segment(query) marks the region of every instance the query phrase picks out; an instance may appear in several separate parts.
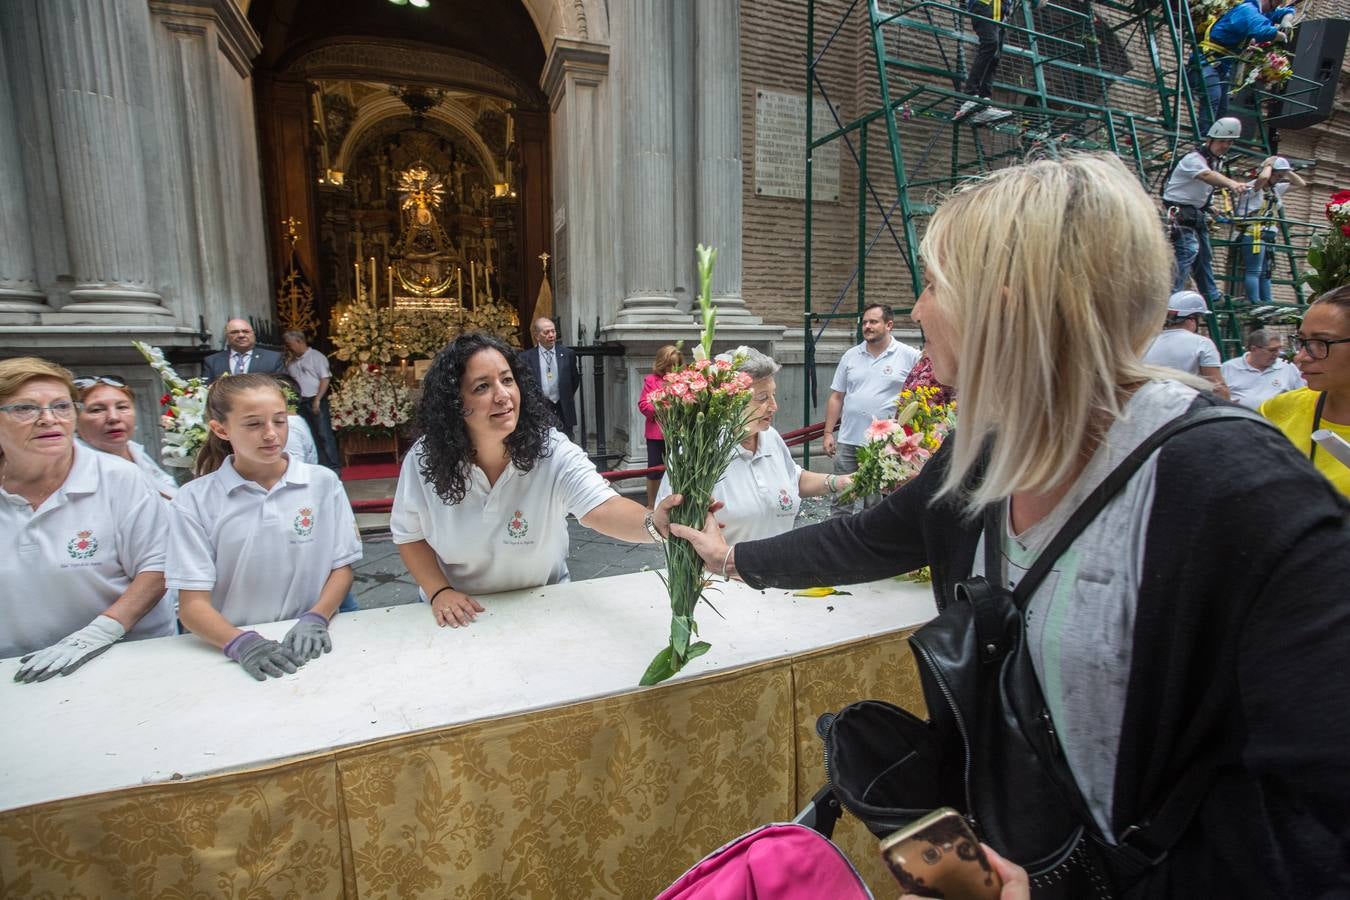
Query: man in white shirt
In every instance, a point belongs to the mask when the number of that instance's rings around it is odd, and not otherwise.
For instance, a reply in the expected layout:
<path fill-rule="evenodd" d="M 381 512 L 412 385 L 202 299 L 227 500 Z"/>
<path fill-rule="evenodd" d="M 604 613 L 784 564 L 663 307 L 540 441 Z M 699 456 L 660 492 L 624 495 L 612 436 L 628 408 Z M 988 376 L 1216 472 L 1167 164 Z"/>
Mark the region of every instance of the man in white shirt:
<path fill-rule="evenodd" d="M 574 352 L 557 342 L 557 331 L 554 322 L 546 317 L 539 317 L 532 326 L 535 347 L 521 352 L 521 358 L 537 380 L 543 394 L 560 422 L 560 431 L 570 440 L 574 440 L 573 434 L 577 421 L 574 397 L 579 387 L 579 373 Z"/>
<path fill-rule="evenodd" d="M 1257 409 L 1267 400 L 1281 393 L 1305 386 L 1306 383 L 1295 366 L 1279 356 L 1284 346 L 1281 335 L 1265 329 L 1257 329 L 1248 335 L 1245 342 L 1247 349 L 1245 355 L 1225 361 L 1221 367 L 1221 375 L 1228 387 L 1233 401 L 1248 408 Z"/>
<path fill-rule="evenodd" d="M 872 420 L 892 417 L 895 412 L 896 397 L 910 371 L 920 358 L 920 351 L 892 338 L 893 313 L 890 307 L 882 304 L 871 304 L 864 309 L 862 319 L 863 342 L 845 352 L 838 365 L 831 387 L 824 425 L 823 451 L 833 458 L 833 472 L 838 475 L 857 471 L 857 451 L 866 441 L 865 433 Z M 854 504 L 840 505 L 837 499 L 832 501 L 831 514 L 837 516 L 852 513 Z M 875 505 L 880 496 L 865 498 L 864 507 Z M 840 430 L 837 439 L 834 433 L 837 424 Z"/>
<path fill-rule="evenodd" d="M 1212 340 L 1198 334 L 1198 318 L 1209 310 L 1203 298 L 1195 291 L 1177 291 L 1169 299 L 1167 318 L 1162 333 L 1155 339 L 1143 356 L 1144 362 L 1175 369 L 1209 379 L 1214 385 L 1214 393 L 1227 399 L 1228 392 L 1220 372 L 1221 355 Z"/>
<path fill-rule="evenodd" d="M 1247 191 L 1248 185 L 1234 181 L 1217 171 L 1223 156 L 1241 136 L 1241 122 L 1234 117 L 1224 117 L 1215 122 L 1208 130 L 1206 142 L 1181 158 L 1170 174 L 1163 192 L 1176 264 L 1172 289 L 1175 293 L 1183 289 L 1188 276 L 1194 277 L 1197 290 L 1208 300 L 1215 301 L 1222 295 L 1212 274 L 1212 253 L 1209 241 L 1205 211 L 1215 187 L 1229 190 L 1239 195 Z"/>
<path fill-rule="evenodd" d="M 202 375 L 209 384 L 224 374 L 265 373 L 275 373 L 283 371 L 283 359 L 281 353 L 256 346 L 256 337 L 252 327 L 248 321 L 236 318 L 226 322 L 226 339 L 228 348 L 206 357 L 202 364 Z"/>
<path fill-rule="evenodd" d="M 335 434 L 332 426 L 329 399 L 331 372 L 326 355 L 309 346 L 304 332 L 290 329 L 283 334 L 283 342 L 289 357 L 285 370 L 296 383 L 300 397 L 298 412 L 308 426 L 314 438 L 320 464 L 337 472 L 341 466 Z"/>

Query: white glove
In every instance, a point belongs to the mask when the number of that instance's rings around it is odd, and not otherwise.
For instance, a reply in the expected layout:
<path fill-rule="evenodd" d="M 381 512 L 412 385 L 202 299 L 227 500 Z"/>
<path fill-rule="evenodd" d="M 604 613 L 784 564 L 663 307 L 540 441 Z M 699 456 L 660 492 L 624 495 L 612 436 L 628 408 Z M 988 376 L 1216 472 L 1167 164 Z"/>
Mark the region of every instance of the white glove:
<path fill-rule="evenodd" d="M 99 615 L 88 625 L 46 648 L 20 658 L 21 665 L 14 677 L 14 681 L 27 683 L 46 680 L 56 675 L 69 675 L 91 659 L 106 651 L 111 645 L 123 637 L 126 631 L 120 623 L 108 616 Z"/>

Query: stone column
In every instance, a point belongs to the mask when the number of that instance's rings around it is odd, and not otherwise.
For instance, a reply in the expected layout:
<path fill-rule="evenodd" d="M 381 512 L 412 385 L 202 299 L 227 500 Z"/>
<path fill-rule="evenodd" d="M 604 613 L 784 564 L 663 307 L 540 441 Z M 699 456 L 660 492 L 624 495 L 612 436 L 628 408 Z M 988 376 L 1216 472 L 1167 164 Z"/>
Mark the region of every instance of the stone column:
<path fill-rule="evenodd" d="M 761 320 L 750 313 L 741 296 L 742 262 L 742 191 L 739 4 L 725 0 L 695 0 L 695 85 L 694 130 L 696 166 L 696 233 L 698 241 L 717 248 L 718 256 L 713 276 L 712 295 L 721 320 L 757 325 Z"/>
<path fill-rule="evenodd" d="M 19 130 L 11 95 L 11 88 L 4 45 L 0 41 L 0 234 L 6 236 L 0 242 L 0 312 L 11 313 L 40 312 L 46 309 L 44 294 L 38 288 L 23 166 L 17 137 Z"/>
<path fill-rule="evenodd" d="M 618 51 L 620 174 L 623 305 L 617 318 L 621 324 L 688 322 L 677 308 L 675 297 L 673 129 L 673 62 L 670 42 L 672 9 L 669 0 L 627 0 L 613 7 L 615 47 Z"/>
<path fill-rule="evenodd" d="M 143 160 L 135 106 L 144 104 L 145 85 L 138 85 L 137 54 L 145 54 L 150 23 L 144 0 L 45 0 L 37 5 L 41 50 L 47 80 L 57 170 L 59 175 L 74 286 L 64 312 L 167 314 L 153 285 Z"/>

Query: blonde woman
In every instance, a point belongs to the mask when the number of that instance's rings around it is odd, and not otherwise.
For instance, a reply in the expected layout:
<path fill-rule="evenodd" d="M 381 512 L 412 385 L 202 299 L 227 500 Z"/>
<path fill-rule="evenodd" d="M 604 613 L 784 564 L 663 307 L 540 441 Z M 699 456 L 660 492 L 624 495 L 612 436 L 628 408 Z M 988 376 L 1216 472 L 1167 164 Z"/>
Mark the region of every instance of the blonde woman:
<path fill-rule="evenodd" d="M 1058 748 L 1081 798 L 1071 814 L 1102 845 L 1136 847 L 1136 833 L 1183 782 L 1198 789 L 1169 854 L 1131 880 L 1114 874 L 1116 891 L 1134 897 L 1313 897 L 1350 893 L 1350 715 L 1350 603 L 1350 507 L 1276 431 L 1256 421 L 1227 419 L 1178 433 L 1152 453 L 1053 564 L 1025 601 L 1019 637 L 1044 700 L 1039 727 Z M 1006 169 L 965 188 L 937 209 L 921 246 L 928 281 L 915 309 L 938 380 L 955 387 L 962 404 L 960 426 L 920 475 L 872 511 L 728 548 L 712 521 L 702 532 L 673 525 L 673 532 L 694 542 L 706 565 L 760 589 L 876 580 L 930 564 L 942 622 L 958 618 L 954 584 L 978 574 L 1014 586 L 1082 501 L 1123 458 L 1161 426 L 1191 411 L 1218 405 L 1201 379 L 1140 361 L 1164 318 L 1171 262 L 1152 201 L 1118 159 L 1078 156 Z M 981 760 L 1008 757 L 1003 744 L 976 748 Z M 1005 793 L 994 792 L 989 807 L 1006 809 Z"/>

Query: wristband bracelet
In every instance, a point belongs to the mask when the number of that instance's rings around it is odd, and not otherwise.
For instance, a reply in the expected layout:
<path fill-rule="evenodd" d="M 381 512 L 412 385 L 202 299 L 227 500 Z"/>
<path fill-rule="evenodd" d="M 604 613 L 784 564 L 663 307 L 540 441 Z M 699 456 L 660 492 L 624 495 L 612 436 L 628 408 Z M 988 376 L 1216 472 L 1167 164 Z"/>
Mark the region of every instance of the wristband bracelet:
<path fill-rule="evenodd" d="M 429 606 L 434 600 L 436 596 L 443 592 L 448 590 L 452 590 L 452 586 L 447 585 L 434 592 L 428 599 Z"/>
<path fill-rule="evenodd" d="M 837 479 L 835 475 L 831 473 L 826 476 L 826 489 L 829 494 L 834 495 L 838 493 L 837 483 Z"/>
<path fill-rule="evenodd" d="M 729 546 L 724 558 L 721 569 L 721 576 L 723 580 L 729 582 L 731 579 L 727 572 L 728 564 L 734 547 Z"/>

